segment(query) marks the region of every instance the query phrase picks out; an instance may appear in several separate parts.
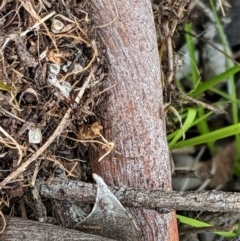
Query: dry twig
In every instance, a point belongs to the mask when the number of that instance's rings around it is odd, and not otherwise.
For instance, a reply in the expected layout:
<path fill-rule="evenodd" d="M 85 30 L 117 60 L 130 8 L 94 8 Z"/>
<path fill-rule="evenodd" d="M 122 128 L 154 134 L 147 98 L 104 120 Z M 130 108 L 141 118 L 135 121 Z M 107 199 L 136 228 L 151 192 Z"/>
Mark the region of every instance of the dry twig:
<path fill-rule="evenodd" d="M 6 137 L 10 139 L 15 147 L 15 149 L 16 147 L 19 153 L 19 156 L 17 164 L 18 166 L 21 162 L 23 157 L 23 151 L 21 151 L 25 149 L 25 148 L 17 143 L 17 141 L 10 135 L 0 126 L 0 132 L 6 136 Z"/>
<path fill-rule="evenodd" d="M 0 234 L 4 233 L 5 230 L 7 226 L 7 223 L 5 218 L 1 210 L 0 212 L 0 216 L 2 220 L 2 228 L 0 232 Z"/>
<path fill-rule="evenodd" d="M 44 152 L 48 147 L 67 127 L 70 123 L 70 115 L 73 109 L 69 108 L 66 113 L 62 120 L 54 132 L 49 138 L 32 156 L 25 162 L 14 171 L 7 176 L 0 184 L 0 189 L 6 188 L 7 184 L 11 183 L 28 168 L 28 166 L 32 164 L 38 157 L 44 153 Z M 75 100 L 75 101 L 78 105 L 80 101 L 94 74 L 95 68 L 93 68 L 90 73 L 87 79 L 84 83 L 77 96 Z"/>
<path fill-rule="evenodd" d="M 185 192 L 154 190 L 145 190 L 136 188 L 124 187 L 108 187 L 123 205 L 130 207 L 153 209 L 166 211 L 177 210 L 207 211 L 210 212 L 240 212 L 240 197 L 238 193 L 234 193 L 218 191 L 189 191 Z M 40 194 L 49 198 L 55 198 L 61 200 L 81 200 L 81 202 L 86 202 L 91 203 L 95 202 L 97 190 L 96 189 L 96 185 L 90 183 L 86 183 L 78 181 L 65 180 L 61 179 L 54 179 L 49 185 L 41 184 L 39 181 L 37 184 Z"/>

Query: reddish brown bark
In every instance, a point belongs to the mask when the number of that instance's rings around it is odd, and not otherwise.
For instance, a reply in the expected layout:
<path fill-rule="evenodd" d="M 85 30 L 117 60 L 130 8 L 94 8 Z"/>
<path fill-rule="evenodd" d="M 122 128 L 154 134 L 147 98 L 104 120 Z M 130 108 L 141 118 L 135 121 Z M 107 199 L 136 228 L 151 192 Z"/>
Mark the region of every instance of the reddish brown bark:
<path fill-rule="evenodd" d="M 116 146 L 115 150 L 122 154 L 113 153 L 109 156 L 100 162 L 98 162 L 99 157 L 105 153 L 93 153 L 93 171 L 100 175 L 108 185 L 126 186 L 150 189 L 158 188 L 164 190 L 171 190 L 171 175 L 169 159 L 169 153 L 167 145 L 165 127 L 159 60 L 153 14 L 150 0 L 120 0 L 118 1 L 108 0 L 88 1 L 99 34 L 107 49 L 107 56 L 109 60 L 109 70 L 110 72 L 108 86 L 116 85 L 111 91 L 110 95 L 105 104 L 101 106 L 100 114 L 103 118 L 104 134 L 107 139 L 114 142 Z M 156 211 L 143 209 L 131 208 L 130 210 L 136 219 L 141 229 L 144 240 L 174 240 L 178 240 L 176 225 L 175 213 L 161 214 Z"/>

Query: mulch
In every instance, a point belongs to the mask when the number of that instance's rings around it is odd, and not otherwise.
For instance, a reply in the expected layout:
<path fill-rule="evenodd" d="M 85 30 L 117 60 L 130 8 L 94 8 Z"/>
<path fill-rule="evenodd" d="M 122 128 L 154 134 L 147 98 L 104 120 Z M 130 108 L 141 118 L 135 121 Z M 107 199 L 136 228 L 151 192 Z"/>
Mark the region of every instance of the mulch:
<path fill-rule="evenodd" d="M 102 146 L 108 147 L 108 143 L 101 135 L 101 125 L 95 112 L 96 108 L 102 101 L 105 91 L 103 85 L 107 70 L 103 47 L 97 37 L 89 14 L 86 10 L 84 1 L 71 0 L 61 1 L 43 0 L 45 1 L 3 0 L 0 6 L 0 94 L 0 188 L 0 215 L 4 220 L 4 215 L 10 215 L 37 219 L 32 188 L 37 180 L 48 181 L 57 176 L 85 181 L 90 178 L 88 157 L 87 153 L 89 144 L 94 142 L 95 146 Z M 51 217 L 51 208 L 46 210 Z M 95 141 L 96 137 L 101 140 Z"/>

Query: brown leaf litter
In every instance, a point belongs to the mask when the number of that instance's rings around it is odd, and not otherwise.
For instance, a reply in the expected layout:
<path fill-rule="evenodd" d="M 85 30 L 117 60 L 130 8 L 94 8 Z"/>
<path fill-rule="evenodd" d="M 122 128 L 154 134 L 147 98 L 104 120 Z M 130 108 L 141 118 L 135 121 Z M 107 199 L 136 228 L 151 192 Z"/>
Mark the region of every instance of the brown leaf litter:
<path fill-rule="evenodd" d="M 2 212 L 9 214 L 14 209 L 13 214 L 17 216 L 24 214 L 18 200 L 29 195 L 28 187 L 33 185 L 37 179 L 48 180 L 58 175 L 84 180 L 86 168 L 88 168 L 86 150 L 93 139 L 99 138 L 105 143 L 104 148 L 110 144 L 101 135 L 101 129 L 98 129 L 98 133 L 87 137 L 88 144 L 80 134 L 86 127 L 96 123 L 100 124 L 99 119 L 95 114 L 95 108 L 101 101 L 104 90 L 102 84 L 107 72 L 104 49 L 96 38 L 90 16 L 85 10 L 83 1 L 70 0 L 62 1 L 45 1 L 5 0 L 0 5 L 0 48 L 0 98 L 1 102 L 0 113 L 0 184 L 1 193 L 0 212 L 3 218 Z M 30 197 L 26 197 L 25 202 L 26 209 L 33 209 L 29 203 Z M 98 142 L 99 147 L 104 143 Z"/>

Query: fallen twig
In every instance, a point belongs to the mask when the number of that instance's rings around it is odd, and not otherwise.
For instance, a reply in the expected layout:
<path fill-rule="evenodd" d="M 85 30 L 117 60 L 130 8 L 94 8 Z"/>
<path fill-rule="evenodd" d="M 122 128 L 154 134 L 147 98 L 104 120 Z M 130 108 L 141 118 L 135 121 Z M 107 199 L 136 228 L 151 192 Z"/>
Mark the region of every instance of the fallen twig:
<path fill-rule="evenodd" d="M 15 34 L 15 33 L 10 35 L 6 40 L 2 47 L 1 46 L 2 51 L 3 51 L 5 47 L 6 47 L 9 42 L 9 41 L 13 40 L 13 41 L 19 37 L 19 36 L 21 37 L 25 37 L 29 32 L 33 30 L 50 18 L 55 14 L 55 11 L 54 11 L 50 13 L 46 16 L 37 22 L 32 26 L 23 32 L 22 32 L 19 34 Z"/>
<path fill-rule="evenodd" d="M 18 151 L 19 152 L 19 156 L 17 164 L 18 165 L 20 164 L 23 157 L 23 153 L 24 147 L 17 143 L 17 141 L 10 135 L 0 126 L 0 132 L 5 136 L 12 141 L 13 146 L 15 146 L 15 147 Z"/>
<path fill-rule="evenodd" d="M 44 152 L 49 146 L 66 128 L 69 125 L 70 121 L 70 115 L 72 111 L 72 107 L 68 108 L 68 109 L 60 123 L 54 132 L 49 138 L 32 156 L 25 162 L 14 171 L 7 176 L 0 184 L 0 189 L 6 188 L 6 185 L 13 181 L 21 174 L 26 170 L 28 166 L 32 164 L 40 155 L 44 153 Z M 95 69 L 96 68 L 93 68 L 90 73 L 87 79 L 81 88 L 75 100 L 75 101 L 78 105 L 80 101 L 93 76 Z"/>
<path fill-rule="evenodd" d="M 37 241 L 56 240 L 73 240 L 84 241 L 88 240 L 95 241 L 115 241 L 112 239 L 100 236 L 89 234 L 75 230 L 65 228 L 50 224 L 46 223 L 42 223 L 30 220 L 26 220 L 19 218 L 7 217 L 7 221 L 8 225 L 4 233 L 1 234 L 1 241 L 18 240 L 32 241 L 33 240 Z"/>
<path fill-rule="evenodd" d="M 7 226 L 7 223 L 5 218 L 2 212 L 3 211 L 0 211 L 0 215 L 2 226 L 0 233 L 0 234 L 4 233 L 5 230 Z"/>
<path fill-rule="evenodd" d="M 217 191 L 189 191 L 185 192 L 171 191 L 151 190 L 147 190 L 125 187 L 111 187 L 109 188 L 122 204 L 129 207 L 143 207 L 149 209 L 155 209 L 164 211 L 177 210 L 191 210 L 198 211 L 221 212 L 240 212 L 240 197 L 239 193 L 233 193 Z M 73 200 L 81 200 L 81 202 L 85 202 L 94 203 L 97 191 L 95 185 L 93 184 L 76 181 L 61 179 L 54 179 L 50 185 L 37 183 L 41 195 L 50 198 L 55 198 L 60 200 L 64 200 L 68 199 Z"/>

